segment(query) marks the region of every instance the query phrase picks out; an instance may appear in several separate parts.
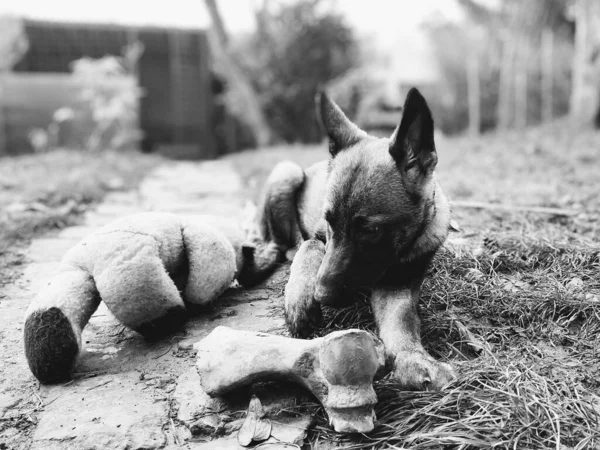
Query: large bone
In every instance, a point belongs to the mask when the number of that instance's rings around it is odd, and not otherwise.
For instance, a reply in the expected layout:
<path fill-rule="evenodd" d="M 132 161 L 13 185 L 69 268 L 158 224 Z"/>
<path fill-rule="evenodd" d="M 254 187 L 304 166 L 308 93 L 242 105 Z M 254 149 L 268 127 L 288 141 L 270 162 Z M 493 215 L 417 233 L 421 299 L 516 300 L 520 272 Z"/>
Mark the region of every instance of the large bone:
<path fill-rule="evenodd" d="M 324 337 L 311 340 L 302 340 L 261 333 L 234 330 L 221 325 L 194 346 L 198 350 L 197 368 L 203 389 L 211 396 L 219 396 L 237 388 L 257 381 L 276 378 L 296 382 L 310 390 L 325 407 L 330 423 L 338 433 L 370 432 L 374 426 L 375 413 L 373 408 L 377 400 L 372 384 L 374 376 L 384 367 L 384 348 L 380 341 L 365 331 L 354 329 L 334 332 Z"/>

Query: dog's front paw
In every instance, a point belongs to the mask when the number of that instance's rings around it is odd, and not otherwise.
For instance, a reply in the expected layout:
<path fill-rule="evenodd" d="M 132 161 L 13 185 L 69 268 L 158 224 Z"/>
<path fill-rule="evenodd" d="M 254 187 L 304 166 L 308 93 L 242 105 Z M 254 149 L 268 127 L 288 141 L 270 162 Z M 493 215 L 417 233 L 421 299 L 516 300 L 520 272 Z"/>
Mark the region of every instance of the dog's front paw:
<path fill-rule="evenodd" d="M 392 377 L 407 390 L 426 390 L 431 391 L 440 390 L 456 378 L 456 373 L 451 365 L 436 360 L 423 351 L 416 351 L 412 352 L 406 351 L 397 354 L 394 361 L 394 368 Z"/>
<path fill-rule="evenodd" d="M 285 302 L 285 320 L 289 331 L 292 337 L 299 338 L 307 338 L 313 331 L 321 326 L 322 320 L 322 313 L 320 304 L 315 301 L 311 295 L 302 294 L 296 295 L 291 295 L 286 291 Z"/>

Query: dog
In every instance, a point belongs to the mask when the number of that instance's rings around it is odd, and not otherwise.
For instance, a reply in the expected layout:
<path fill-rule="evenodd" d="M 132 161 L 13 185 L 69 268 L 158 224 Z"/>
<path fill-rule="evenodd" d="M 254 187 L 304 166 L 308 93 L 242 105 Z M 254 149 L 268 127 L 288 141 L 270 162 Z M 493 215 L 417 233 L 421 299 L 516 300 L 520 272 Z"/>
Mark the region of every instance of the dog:
<path fill-rule="evenodd" d="M 275 167 L 267 181 L 257 215 L 253 252 L 255 274 L 265 274 L 284 258 L 285 253 L 299 245 L 291 266 L 289 280 L 285 289 L 285 320 L 292 336 L 306 338 L 322 322 L 321 305 L 338 307 L 347 305 L 356 298 L 355 292 L 367 289 L 370 293 L 370 302 L 379 335 L 393 368 L 392 376 L 403 388 L 413 390 L 439 390 L 456 376 L 450 364 L 437 361 L 428 354 L 421 343 L 418 301 L 421 284 L 434 255 L 447 238 L 450 221 L 449 202 L 436 179 L 434 171 L 437 163 L 432 115 L 425 99 L 414 87 L 407 94 L 400 123 L 389 139 L 370 136 L 349 120 L 324 91 L 317 95 L 317 113 L 329 139 L 329 159 L 304 170 L 295 163 L 283 162 Z"/>

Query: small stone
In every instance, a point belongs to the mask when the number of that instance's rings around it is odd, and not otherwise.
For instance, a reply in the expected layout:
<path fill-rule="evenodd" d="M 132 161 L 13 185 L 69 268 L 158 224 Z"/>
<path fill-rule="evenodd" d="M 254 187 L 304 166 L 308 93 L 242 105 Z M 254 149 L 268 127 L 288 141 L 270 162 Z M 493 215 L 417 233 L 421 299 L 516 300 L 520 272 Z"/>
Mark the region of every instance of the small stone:
<path fill-rule="evenodd" d="M 6 394 L 0 394 L 0 417 L 4 417 L 2 416 L 10 409 L 17 405 L 20 401 L 20 399 L 11 396 Z"/>
<path fill-rule="evenodd" d="M 223 426 L 221 418 L 217 412 L 223 410 L 225 406 L 223 401 L 217 398 L 212 398 L 205 393 L 201 387 L 200 378 L 195 367 L 180 375 L 173 397 L 178 406 L 178 413 L 177 418 L 189 429 L 192 434 L 197 435 L 212 434 Z"/>
<path fill-rule="evenodd" d="M 271 433 L 271 438 L 266 442 L 279 442 L 298 445 L 301 449 L 302 448 L 307 435 L 307 431 L 312 422 L 312 416 L 305 414 L 298 417 L 289 417 L 283 418 L 279 417 L 275 420 L 272 421 L 273 425 Z"/>
<path fill-rule="evenodd" d="M 189 442 L 188 445 L 191 450 L 244 450 L 245 448 L 240 445 L 237 440 L 236 436 L 227 436 L 206 442 L 198 443 Z"/>
<path fill-rule="evenodd" d="M 178 350 L 183 351 L 189 351 L 193 349 L 193 343 L 188 341 L 182 341 L 177 344 L 177 346 Z"/>

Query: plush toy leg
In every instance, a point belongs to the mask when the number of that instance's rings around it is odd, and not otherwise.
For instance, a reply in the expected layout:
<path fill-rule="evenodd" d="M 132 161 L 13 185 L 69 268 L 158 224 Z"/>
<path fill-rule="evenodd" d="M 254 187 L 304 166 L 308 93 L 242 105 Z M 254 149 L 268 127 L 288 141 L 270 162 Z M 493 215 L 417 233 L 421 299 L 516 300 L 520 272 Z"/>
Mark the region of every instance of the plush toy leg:
<path fill-rule="evenodd" d="M 234 279 L 237 271 L 236 254 L 232 245 L 222 233 L 207 225 L 188 223 L 184 223 L 182 227 L 183 240 L 189 263 L 189 274 L 183 297 L 187 302 L 198 305 L 208 304 L 217 299 L 230 285 Z"/>
<path fill-rule="evenodd" d="M 24 332 L 25 353 L 31 371 L 38 380 L 43 383 L 54 383 L 64 381 L 69 379 L 81 348 L 81 332 L 98 306 L 100 299 L 93 280 L 90 275 L 79 269 L 66 269 L 54 277 L 47 286 L 38 294 L 27 311 Z"/>
<path fill-rule="evenodd" d="M 132 240 L 128 234 L 120 237 L 125 242 L 111 244 L 116 249 L 100 270 L 98 264 L 93 274 L 101 297 L 115 317 L 124 325 L 142 334 L 148 338 L 157 338 L 174 331 L 186 320 L 186 310 L 177 287 L 169 276 L 158 254 L 159 249 L 155 240 L 150 237 Z"/>

